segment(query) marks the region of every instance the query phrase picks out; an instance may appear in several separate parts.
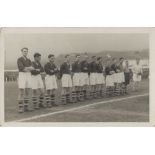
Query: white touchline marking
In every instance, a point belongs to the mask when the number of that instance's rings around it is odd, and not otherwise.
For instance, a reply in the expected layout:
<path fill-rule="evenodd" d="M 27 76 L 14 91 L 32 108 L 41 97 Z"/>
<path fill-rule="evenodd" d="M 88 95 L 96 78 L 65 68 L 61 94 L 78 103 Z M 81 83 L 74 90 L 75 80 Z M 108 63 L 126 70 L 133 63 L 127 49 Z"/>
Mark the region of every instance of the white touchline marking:
<path fill-rule="evenodd" d="M 73 111 L 81 109 L 88 107 L 97 105 L 101 104 L 110 103 L 116 101 L 114 102 L 119 101 L 130 99 L 135 98 L 136 98 L 144 96 L 148 96 L 150 94 L 146 93 L 145 94 L 137 95 L 132 96 L 118 99 L 114 99 L 110 100 L 97 102 L 95 103 L 89 104 L 82 106 L 77 107 L 64 110 L 60 111 L 53 112 L 45 114 L 43 114 L 39 115 L 26 118 L 17 120 L 15 121 L 11 121 L 14 122 L 22 122 L 36 119 L 49 116 L 62 113 Z"/>

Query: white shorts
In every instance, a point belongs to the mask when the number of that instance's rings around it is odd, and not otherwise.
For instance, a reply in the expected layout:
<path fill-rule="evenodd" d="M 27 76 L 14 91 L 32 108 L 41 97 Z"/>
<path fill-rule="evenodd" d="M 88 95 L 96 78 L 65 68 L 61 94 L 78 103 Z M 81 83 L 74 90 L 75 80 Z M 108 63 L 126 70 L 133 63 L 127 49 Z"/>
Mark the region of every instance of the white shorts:
<path fill-rule="evenodd" d="M 18 81 L 18 85 L 19 89 L 32 88 L 32 82 L 31 84 L 32 80 L 31 73 L 29 72 L 19 72 Z"/>
<path fill-rule="evenodd" d="M 90 76 L 90 85 L 96 85 L 97 83 L 97 73 L 91 73 Z"/>
<path fill-rule="evenodd" d="M 89 77 L 88 73 L 81 73 L 81 84 L 82 86 L 86 85 L 90 85 L 89 84 L 90 80 L 89 82 Z"/>
<path fill-rule="evenodd" d="M 133 74 L 133 80 L 134 82 L 138 82 L 141 81 L 142 77 L 141 79 L 141 75 Z"/>
<path fill-rule="evenodd" d="M 45 80 L 45 84 L 46 90 L 58 89 L 57 88 L 57 80 L 55 75 L 46 75 Z"/>
<path fill-rule="evenodd" d="M 72 82 L 71 75 L 69 74 L 63 74 L 61 81 L 62 83 L 62 87 L 72 87 Z"/>
<path fill-rule="evenodd" d="M 32 75 L 32 89 L 43 89 L 44 87 L 42 78 L 40 74 L 38 75 L 34 75 L 36 76 Z"/>
<path fill-rule="evenodd" d="M 106 86 L 114 86 L 114 82 L 113 75 L 107 75 L 106 78 Z"/>
<path fill-rule="evenodd" d="M 118 75 L 119 74 L 116 73 L 112 74 L 113 78 L 113 82 L 116 83 L 118 83 Z"/>
<path fill-rule="evenodd" d="M 121 78 L 121 74 L 119 73 L 115 73 L 111 76 L 113 76 L 114 83 L 121 83 L 122 79 Z"/>
<path fill-rule="evenodd" d="M 105 78 L 103 74 L 104 73 L 97 73 L 97 84 L 105 84 Z"/>
<path fill-rule="evenodd" d="M 121 83 L 125 82 L 125 79 L 124 72 L 119 72 L 121 73 L 117 73 L 113 74 L 113 78 L 115 83 Z"/>
<path fill-rule="evenodd" d="M 80 73 L 74 73 L 73 78 L 73 86 L 83 86 L 82 83 L 82 78 L 81 80 L 82 74 Z"/>
<path fill-rule="evenodd" d="M 121 74 L 121 81 L 122 83 L 126 81 L 125 80 L 124 72 L 119 73 Z"/>

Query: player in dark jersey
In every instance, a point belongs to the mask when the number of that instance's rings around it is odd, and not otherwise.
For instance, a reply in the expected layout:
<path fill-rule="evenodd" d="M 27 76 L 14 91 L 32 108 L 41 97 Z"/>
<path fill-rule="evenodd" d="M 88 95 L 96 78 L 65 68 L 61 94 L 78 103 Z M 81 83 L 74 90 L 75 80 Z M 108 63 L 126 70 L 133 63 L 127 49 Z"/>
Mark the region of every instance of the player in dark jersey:
<path fill-rule="evenodd" d="M 32 65 L 34 69 L 34 70 L 31 71 L 32 77 L 32 100 L 34 108 L 35 109 L 39 109 L 41 107 L 46 107 L 43 101 L 44 101 L 44 86 L 41 74 L 45 71 L 44 70 L 40 62 L 41 60 L 41 54 L 39 53 L 35 53 L 34 56 L 34 62 L 33 60 Z"/>
<path fill-rule="evenodd" d="M 125 82 L 124 69 L 123 65 L 124 59 L 122 56 L 119 60 L 119 64 L 120 76 L 120 94 L 123 95 L 125 94 Z"/>
<path fill-rule="evenodd" d="M 82 88 L 84 95 L 84 99 L 89 99 L 89 86 L 90 82 L 89 79 L 89 75 L 90 69 L 88 60 L 89 58 L 87 53 L 85 53 L 83 57 L 85 58 L 83 59 L 85 60 L 81 61 L 81 74 L 82 78 L 81 79 L 83 88 Z"/>
<path fill-rule="evenodd" d="M 108 58 L 107 60 L 107 64 L 105 68 L 106 80 L 106 95 L 108 96 L 112 96 L 114 93 L 114 81 L 113 74 L 115 73 L 111 67 L 111 58 Z"/>
<path fill-rule="evenodd" d="M 128 94 L 128 87 L 130 83 L 131 72 L 129 68 L 129 63 L 127 59 L 125 62 L 124 72 L 125 78 L 125 94 Z"/>
<path fill-rule="evenodd" d="M 81 77 L 82 79 L 81 72 L 81 66 L 80 59 L 80 55 L 76 55 L 76 57 L 75 61 L 72 65 L 73 80 L 73 85 L 76 93 L 76 97 L 78 101 L 82 101 L 84 96 L 83 92 L 81 91 L 82 89 L 82 82 Z"/>
<path fill-rule="evenodd" d="M 90 78 L 91 92 L 91 96 L 92 98 L 96 98 L 97 96 L 96 92 L 97 90 L 96 86 L 97 84 L 97 69 L 96 56 L 92 56 L 92 60 L 90 64 Z"/>
<path fill-rule="evenodd" d="M 118 85 L 119 77 L 119 72 L 118 74 L 119 70 L 117 69 L 119 69 L 117 65 L 117 60 L 118 59 L 114 58 L 113 57 L 112 62 L 111 68 L 114 72 L 113 76 L 114 82 L 114 96 L 117 95 L 115 96 L 119 95 L 119 89 Z"/>
<path fill-rule="evenodd" d="M 102 57 L 98 57 L 97 60 L 97 95 L 98 97 L 102 97 L 104 93 L 103 92 L 103 86 L 105 83 L 105 79 L 103 73 L 104 69 L 103 71 Z"/>
<path fill-rule="evenodd" d="M 33 70 L 32 64 L 30 59 L 28 57 L 27 59 L 28 52 L 28 48 L 25 47 L 21 49 L 22 55 L 21 57 L 17 59 L 17 66 L 19 71 L 18 82 L 19 93 L 18 102 L 18 109 L 19 113 L 21 113 L 25 111 L 31 111 L 32 109 L 30 102 L 31 99 L 30 94 L 32 85 L 31 84 L 31 70 Z"/>
<path fill-rule="evenodd" d="M 72 85 L 71 70 L 72 70 L 70 62 L 70 55 L 66 55 L 65 58 L 64 62 L 61 64 L 60 68 L 60 72 L 62 87 L 62 94 L 61 99 L 63 104 L 70 103 L 72 103 Z"/>
<path fill-rule="evenodd" d="M 49 61 L 45 64 L 44 68 L 46 75 L 45 79 L 46 95 L 46 99 L 47 105 L 50 109 L 51 106 L 57 106 L 55 98 L 57 87 L 57 80 L 56 75 L 58 71 L 58 69 L 56 65 L 55 64 L 55 56 L 51 54 L 48 57 Z"/>

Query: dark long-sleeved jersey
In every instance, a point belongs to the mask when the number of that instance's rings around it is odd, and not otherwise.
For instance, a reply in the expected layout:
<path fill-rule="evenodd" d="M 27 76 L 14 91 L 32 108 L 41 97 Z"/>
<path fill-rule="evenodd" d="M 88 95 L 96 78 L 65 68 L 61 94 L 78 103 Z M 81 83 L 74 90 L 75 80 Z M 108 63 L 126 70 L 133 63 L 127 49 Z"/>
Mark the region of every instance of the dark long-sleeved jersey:
<path fill-rule="evenodd" d="M 110 72 L 114 70 L 109 66 L 106 66 L 105 71 L 106 76 L 107 75 L 111 75 Z"/>
<path fill-rule="evenodd" d="M 62 77 L 63 74 L 71 74 L 71 65 L 69 63 L 65 62 L 60 66 L 60 76 Z"/>
<path fill-rule="evenodd" d="M 17 61 L 17 65 L 19 72 L 24 72 L 25 67 L 31 67 L 32 65 L 31 60 L 27 58 L 22 56 L 23 57 L 18 58 Z"/>
<path fill-rule="evenodd" d="M 81 72 L 81 66 L 80 62 L 74 62 L 72 65 L 72 71 L 73 73 L 77 73 Z"/>
<path fill-rule="evenodd" d="M 98 63 L 97 66 L 97 73 L 103 73 L 103 65 L 100 63 Z"/>
<path fill-rule="evenodd" d="M 32 76 L 33 75 L 37 75 L 41 73 L 42 72 L 44 72 L 44 69 L 40 63 L 41 62 L 32 62 L 32 67 L 34 67 L 34 70 L 31 71 Z M 37 69 L 37 70 L 36 71 L 36 69 Z"/>
<path fill-rule="evenodd" d="M 49 75 L 55 75 L 58 71 L 58 70 L 55 64 L 53 63 L 47 62 L 49 63 L 45 64 L 44 69 L 46 74 Z"/>
<path fill-rule="evenodd" d="M 90 73 L 97 73 L 97 63 L 94 61 L 90 63 Z"/>
<path fill-rule="evenodd" d="M 112 64 L 111 67 L 112 70 L 116 72 L 117 72 L 118 66 L 117 68 L 116 64 Z"/>
<path fill-rule="evenodd" d="M 88 73 L 89 73 L 90 69 L 90 66 L 88 62 L 84 60 L 84 61 L 81 62 L 81 72 Z"/>

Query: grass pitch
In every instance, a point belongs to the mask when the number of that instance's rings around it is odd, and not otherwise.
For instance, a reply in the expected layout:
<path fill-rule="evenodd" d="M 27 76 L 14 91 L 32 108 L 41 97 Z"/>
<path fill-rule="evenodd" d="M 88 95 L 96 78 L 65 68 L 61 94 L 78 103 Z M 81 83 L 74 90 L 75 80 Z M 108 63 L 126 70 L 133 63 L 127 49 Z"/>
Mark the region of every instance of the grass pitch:
<path fill-rule="evenodd" d="M 136 96 L 142 94 L 149 93 L 149 82 L 148 80 L 144 80 L 141 82 L 141 86 L 138 92 L 132 92 L 128 95 L 123 96 L 115 97 L 100 99 L 91 100 L 74 104 L 62 105 L 48 109 L 42 109 L 31 112 L 24 113 L 20 114 L 17 111 L 17 100 L 18 92 L 17 83 L 13 82 L 11 82 L 5 83 L 5 120 L 6 122 L 15 121 L 21 120 L 31 122 L 148 122 L 149 120 L 149 96 L 147 95 L 139 97 L 129 98 L 128 97 Z M 96 104 L 96 103 L 104 101 L 104 104 Z M 117 102 L 117 99 L 122 99 L 120 98 L 125 98 L 123 99 Z M 113 101 L 111 102 L 107 102 L 111 100 Z M 68 109 L 72 109 L 70 110 L 68 112 Z M 86 105 L 91 105 L 92 106 L 88 106 Z"/>

